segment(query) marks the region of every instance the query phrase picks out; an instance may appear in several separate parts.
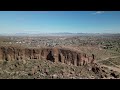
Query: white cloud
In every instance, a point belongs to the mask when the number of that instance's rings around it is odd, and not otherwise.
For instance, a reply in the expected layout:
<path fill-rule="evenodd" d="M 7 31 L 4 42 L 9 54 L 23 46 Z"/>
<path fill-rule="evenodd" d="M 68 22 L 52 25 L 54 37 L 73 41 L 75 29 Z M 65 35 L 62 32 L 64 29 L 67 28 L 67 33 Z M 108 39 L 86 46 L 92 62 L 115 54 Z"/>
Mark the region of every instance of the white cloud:
<path fill-rule="evenodd" d="M 93 13 L 94 14 L 102 14 L 106 11 L 95 11 L 97 12 Z"/>

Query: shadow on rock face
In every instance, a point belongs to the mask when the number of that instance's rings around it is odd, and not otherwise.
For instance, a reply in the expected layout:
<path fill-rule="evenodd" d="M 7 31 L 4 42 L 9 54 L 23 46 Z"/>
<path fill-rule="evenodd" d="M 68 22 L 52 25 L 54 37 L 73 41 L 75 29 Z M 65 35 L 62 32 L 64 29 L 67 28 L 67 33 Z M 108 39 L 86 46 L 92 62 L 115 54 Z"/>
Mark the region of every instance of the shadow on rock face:
<path fill-rule="evenodd" d="M 54 60 L 55 60 L 53 55 L 51 50 L 49 53 L 50 54 L 48 54 L 46 59 L 51 61 L 54 62 Z"/>
<path fill-rule="evenodd" d="M 58 58 L 60 59 L 58 59 L 60 63 L 61 61 L 61 56 L 60 53 Z"/>
<path fill-rule="evenodd" d="M 119 74 L 116 72 L 111 72 L 113 73 L 109 74 L 115 78 L 119 78 Z"/>

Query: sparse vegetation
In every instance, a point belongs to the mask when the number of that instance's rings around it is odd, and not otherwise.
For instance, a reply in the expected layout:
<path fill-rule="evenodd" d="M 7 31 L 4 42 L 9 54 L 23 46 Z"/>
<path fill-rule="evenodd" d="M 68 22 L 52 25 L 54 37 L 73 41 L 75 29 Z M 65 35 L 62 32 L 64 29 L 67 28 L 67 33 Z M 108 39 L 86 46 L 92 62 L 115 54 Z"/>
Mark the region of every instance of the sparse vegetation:
<path fill-rule="evenodd" d="M 117 66 L 115 65 L 120 66 L 120 35 L 118 34 L 113 34 L 109 35 L 97 35 L 93 36 L 89 35 L 83 36 L 58 36 L 60 37 L 55 36 L 51 36 L 43 37 L 39 36 L 29 37 L 25 36 L 21 37 L 13 36 L 1 36 L 0 39 L 0 46 L 6 46 L 25 47 L 33 48 L 52 47 L 56 47 L 67 48 L 78 51 L 84 53 L 85 53 L 88 55 L 94 54 L 95 55 L 95 59 L 99 62 L 98 63 L 110 66 L 116 67 Z M 88 66 L 79 66 L 79 67 L 71 65 L 72 66 L 68 65 L 59 63 L 55 63 L 45 60 L 21 60 L 5 61 L 1 60 L 0 63 L 0 78 L 13 78 L 32 79 L 36 78 L 35 79 L 45 78 L 43 79 L 55 78 L 60 79 L 65 78 L 70 79 L 74 78 L 78 79 L 77 78 L 83 79 L 81 78 L 92 78 L 90 77 L 97 78 L 103 78 L 104 76 L 99 70 L 99 75 L 95 74 L 94 71 L 89 71 Z M 116 76 L 114 74 L 114 73 L 110 75 Z M 116 55 L 116 59 L 111 57 L 115 57 Z M 103 60 L 107 58 L 109 59 L 105 60 Z M 105 77 L 109 77 L 107 76 L 105 76 Z"/>
<path fill-rule="evenodd" d="M 23 64 L 23 61 L 7 61 L 6 66 L 2 64 L 0 64 L 0 79 L 85 79 L 94 77 L 95 78 L 99 78 L 97 79 L 101 78 L 100 75 L 101 74 L 102 74 L 102 72 L 100 73 L 99 71 L 99 74 L 95 74 L 94 71 L 88 70 L 93 67 L 91 66 L 77 66 L 69 65 L 58 63 L 56 63 L 56 64 L 50 61 L 42 60 L 26 60 L 26 64 Z M 5 61 L 1 61 L 1 63 L 4 63 Z"/>

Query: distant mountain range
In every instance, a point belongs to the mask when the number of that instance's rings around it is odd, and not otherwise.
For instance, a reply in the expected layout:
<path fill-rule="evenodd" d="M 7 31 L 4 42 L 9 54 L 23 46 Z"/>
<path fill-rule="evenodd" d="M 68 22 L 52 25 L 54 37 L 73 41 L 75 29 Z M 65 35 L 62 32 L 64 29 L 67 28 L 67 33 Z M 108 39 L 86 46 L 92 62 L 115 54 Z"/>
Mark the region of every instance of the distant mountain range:
<path fill-rule="evenodd" d="M 73 36 L 76 35 L 74 36 L 79 35 L 93 35 L 89 33 L 73 33 L 63 32 L 61 33 L 44 33 L 34 34 L 22 33 L 13 34 L 16 36 Z"/>
<path fill-rule="evenodd" d="M 113 33 L 73 33 L 65 32 L 61 32 L 59 33 L 43 33 L 35 34 L 23 33 L 9 34 L 1 34 L 0 36 L 83 36 L 96 35 L 108 35 Z M 116 33 L 116 34 L 120 34 L 120 33 Z M 115 34 L 114 32 L 113 34 Z"/>

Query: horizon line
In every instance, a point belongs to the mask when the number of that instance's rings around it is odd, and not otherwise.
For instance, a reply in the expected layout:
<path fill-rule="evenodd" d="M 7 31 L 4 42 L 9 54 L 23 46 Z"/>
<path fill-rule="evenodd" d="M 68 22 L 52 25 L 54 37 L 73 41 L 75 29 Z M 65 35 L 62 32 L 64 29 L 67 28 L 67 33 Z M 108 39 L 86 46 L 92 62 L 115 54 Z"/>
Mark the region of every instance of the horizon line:
<path fill-rule="evenodd" d="M 101 33 L 103 32 L 94 32 L 96 33 L 92 32 L 93 33 L 87 32 L 89 33 L 85 32 L 57 32 L 53 33 L 55 32 L 51 33 L 49 33 L 45 32 L 47 33 L 44 32 L 42 33 L 0 33 L 0 35 L 13 35 L 22 34 L 20 35 L 24 34 L 28 34 L 32 35 L 37 34 L 120 34 L 120 32 L 115 33 L 111 32 L 107 32 Z"/>

